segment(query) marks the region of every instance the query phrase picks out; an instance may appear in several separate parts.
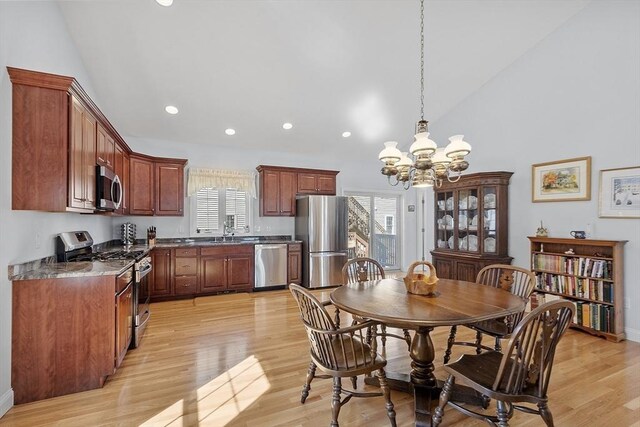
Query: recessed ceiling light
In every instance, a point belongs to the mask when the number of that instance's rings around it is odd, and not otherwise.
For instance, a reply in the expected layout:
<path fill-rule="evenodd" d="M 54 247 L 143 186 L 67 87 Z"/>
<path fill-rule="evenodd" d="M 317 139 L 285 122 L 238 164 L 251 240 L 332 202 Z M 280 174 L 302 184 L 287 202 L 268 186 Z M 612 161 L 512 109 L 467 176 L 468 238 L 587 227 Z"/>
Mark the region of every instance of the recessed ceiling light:
<path fill-rule="evenodd" d="M 230 128 L 229 128 L 225 130 L 225 133 L 230 136 L 235 134 L 237 132 L 234 129 Z"/>
<path fill-rule="evenodd" d="M 174 0 L 156 0 L 157 3 L 162 6 L 168 7 L 172 5 L 173 1 Z"/>
<path fill-rule="evenodd" d="M 293 125 L 292 124 L 287 122 L 282 125 L 283 129 L 289 130 L 292 129 Z"/>
<path fill-rule="evenodd" d="M 165 107 L 165 111 L 170 114 L 174 115 L 178 113 L 178 108 L 172 105 L 169 105 Z"/>
<path fill-rule="evenodd" d="M 342 133 L 342 136 L 345 138 L 347 138 L 351 136 L 351 132 L 347 131 L 346 131 Z"/>

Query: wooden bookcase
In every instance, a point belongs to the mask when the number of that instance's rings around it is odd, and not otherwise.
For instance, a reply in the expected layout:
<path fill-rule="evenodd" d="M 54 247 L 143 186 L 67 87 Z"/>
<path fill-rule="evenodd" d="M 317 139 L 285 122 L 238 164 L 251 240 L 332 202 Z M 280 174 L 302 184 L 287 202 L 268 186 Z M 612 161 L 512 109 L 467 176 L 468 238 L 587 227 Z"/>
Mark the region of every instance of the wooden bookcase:
<path fill-rule="evenodd" d="M 623 269 L 623 247 L 626 241 L 529 237 L 531 251 L 531 269 L 536 276 L 535 299 L 538 303 L 559 298 L 567 299 L 576 305 L 576 313 L 571 327 L 617 342 L 625 339 L 623 305 L 624 286 Z"/>

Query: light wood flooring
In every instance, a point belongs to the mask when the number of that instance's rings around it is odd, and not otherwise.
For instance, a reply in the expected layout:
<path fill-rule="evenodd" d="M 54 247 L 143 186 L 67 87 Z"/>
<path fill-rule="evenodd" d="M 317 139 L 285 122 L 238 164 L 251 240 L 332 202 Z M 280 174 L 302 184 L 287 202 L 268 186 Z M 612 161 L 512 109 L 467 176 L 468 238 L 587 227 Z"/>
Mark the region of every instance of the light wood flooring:
<path fill-rule="evenodd" d="M 13 407 L 0 421 L 1 426 L 273 426 L 328 426 L 330 418 L 331 380 L 315 379 L 306 405 L 299 404 L 300 392 L 309 362 L 307 338 L 298 317 L 297 308 L 288 290 L 248 294 L 226 295 L 152 304 L 152 317 L 141 347 L 128 353 L 121 368 L 107 381 L 104 388 Z M 640 344 L 632 342 L 611 343 L 578 331 L 569 330 L 559 345 L 550 387 L 550 406 L 557 426 L 640 426 Z M 341 426 L 388 426 L 382 398 L 354 399 L 340 411 Z M 409 360 L 405 343 L 389 338 L 387 345 L 388 370 L 409 372 Z M 411 395 L 392 391 L 399 426 L 413 426 L 413 403 Z M 449 328 L 437 328 L 433 335 L 436 350 L 436 375 L 442 378 L 441 360 Z M 467 418 L 450 408 L 445 413 L 443 425 L 482 426 L 487 424 Z M 516 412 L 511 426 L 544 426 L 540 417 Z M 471 339 L 473 335 L 467 332 L 458 335 Z M 327 291 L 318 293 L 325 299 L 329 295 Z M 462 351 L 457 346 L 454 358 Z M 350 321 L 345 314 L 343 322 Z"/>

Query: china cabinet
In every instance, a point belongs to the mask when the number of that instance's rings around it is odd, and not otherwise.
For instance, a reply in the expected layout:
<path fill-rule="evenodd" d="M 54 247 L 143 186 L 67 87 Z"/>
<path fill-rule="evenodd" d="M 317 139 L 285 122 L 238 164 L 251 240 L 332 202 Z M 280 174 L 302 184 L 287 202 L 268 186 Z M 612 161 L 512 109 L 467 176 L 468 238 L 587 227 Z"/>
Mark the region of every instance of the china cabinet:
<path fill-rule="evenodd" d="M 508 186 L 512 172 L 484 172 L 464 175 L 457 181 L 452 183 L 445 180 L 440 188 L 435 189 L 434 206 L 435 248 L 431 253 L 438 277 L 461 280 L 474 281 L 479 270 L 487 265 L 500 263 L 509 265 L 512 259 L 508 254 Z"/>

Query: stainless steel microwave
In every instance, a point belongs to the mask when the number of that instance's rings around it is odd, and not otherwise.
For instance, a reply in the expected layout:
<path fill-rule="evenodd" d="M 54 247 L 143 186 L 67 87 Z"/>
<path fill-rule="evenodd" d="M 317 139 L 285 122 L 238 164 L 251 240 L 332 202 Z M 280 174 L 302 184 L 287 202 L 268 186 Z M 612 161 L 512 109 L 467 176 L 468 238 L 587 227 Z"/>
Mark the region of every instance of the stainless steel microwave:
<path fill-rule="evenodd" d="M 119 177 L 111 170 L 104 166 L 97 166 L 97 171 L 96 175 L 97 179 L 96 209 L 101 210 L 116 210 L 119 208 L 122 201 L 123 193 L 122 185 Z"/>

